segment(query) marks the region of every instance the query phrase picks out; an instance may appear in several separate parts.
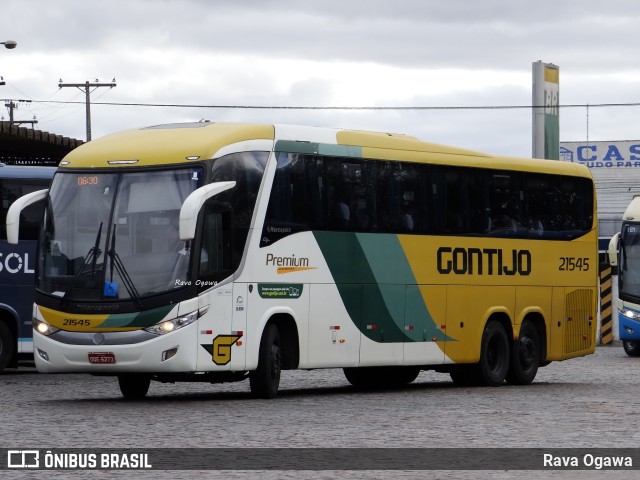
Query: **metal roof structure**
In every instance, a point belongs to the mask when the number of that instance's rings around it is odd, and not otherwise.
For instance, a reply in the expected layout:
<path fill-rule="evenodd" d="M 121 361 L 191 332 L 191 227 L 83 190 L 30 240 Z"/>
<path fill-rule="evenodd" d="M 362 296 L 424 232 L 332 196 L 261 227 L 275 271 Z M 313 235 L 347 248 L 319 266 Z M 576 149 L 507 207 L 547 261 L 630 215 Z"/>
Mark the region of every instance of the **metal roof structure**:
<path fill-rule="evenodd" d="M 10 165 L 32 165 L 57 166 L 61 159 L 68 153 L 85 142 L 82 141 L 42 131 L 14 125 L 6 121 L 0 121 L 0 162 Z"/>
<path fill-rule="evenodd" d="M 640 195 L 640 169 L 634 168 L 595 168 L 591 170 L 594 180 L 597 194 L 599 215 L 604 216 L 612 215 L 621 218 L 626 208 L 634 196 Z"/>
<path fill-rule="evenodd" d="M 634 196 L 640 195 L 640 168 L 592 168 L 591 170 L 595 183 L 598 209 L 599 229 L 599 237 L 604 238 L 609 238 L 620 231 L 624 212 Z"/>

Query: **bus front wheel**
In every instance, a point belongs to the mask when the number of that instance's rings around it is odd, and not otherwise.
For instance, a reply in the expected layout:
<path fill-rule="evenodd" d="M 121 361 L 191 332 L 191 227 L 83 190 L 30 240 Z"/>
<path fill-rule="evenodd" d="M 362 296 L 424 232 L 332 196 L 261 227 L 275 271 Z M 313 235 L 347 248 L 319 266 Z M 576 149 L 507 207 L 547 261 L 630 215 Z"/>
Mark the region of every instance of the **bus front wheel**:
<path fill-rule="evenodd" d="M 510 345 L 507 335 L 503 326 L 500 322 L 493 320 L 486 324 L 482 337 L 480 363 L 476 366 L 479 379 L 482 385 L 493 386 L 498 386 L 503 383 L 507 375 L 509 367 Z"/>
<path fill-rule="evenodd" d="M 124 398 L 128 400 L 136 400 L 144 398 L 147 394 L 150 386 L 151 378 L 149 375 L 141 374 L 122 374 L 118 376 L 118 381 L 121 392 Z"/>
<path fill-rule="evenodd" d="M 15 344 L 15 340 L 8 326 L 0 320 L 0 372 L 9 365 L 12 359 L 14 354 Z"/>
<path fill-rule="evenodd" d="M 276 397 L 278 391 L 282 364 L 282 360 L 279 331 L 276 325 L 270 324 L 266 328 L 261 341 L 257 369 L 250 372 L 249 378 L 250 382 L 250 388 L 253 395 L 259 398 L 270 399 Z"/>
<path fill-rule="evenodd" d="M 640 356 L 640 342 L 638 341 L 630 341 L 624 340 L 623 343 L 623 347 L 627 355 L 631 357 L 636 357 Z"/>

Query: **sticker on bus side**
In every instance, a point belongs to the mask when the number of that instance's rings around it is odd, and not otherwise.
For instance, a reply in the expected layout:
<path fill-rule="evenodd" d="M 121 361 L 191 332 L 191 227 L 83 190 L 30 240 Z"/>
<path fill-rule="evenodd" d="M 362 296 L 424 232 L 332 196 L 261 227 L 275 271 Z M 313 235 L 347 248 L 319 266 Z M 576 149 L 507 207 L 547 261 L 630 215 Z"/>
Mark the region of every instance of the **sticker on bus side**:
<path fill-rule="evenodd" d="M 303 288 L 303 284 L 258 284 L 258 292 L 261 298 L 270 299 L 280 299 L 284 298 L 289 299 L 298 299 L 302 294 Z"/>

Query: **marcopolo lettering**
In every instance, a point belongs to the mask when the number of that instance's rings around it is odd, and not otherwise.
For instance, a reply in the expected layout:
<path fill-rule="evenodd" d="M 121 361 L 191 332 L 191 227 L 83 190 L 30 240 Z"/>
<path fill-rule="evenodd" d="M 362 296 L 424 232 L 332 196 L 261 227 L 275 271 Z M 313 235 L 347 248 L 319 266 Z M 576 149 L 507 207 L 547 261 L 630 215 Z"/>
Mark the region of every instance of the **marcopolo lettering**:
<path fill-rule="evenodd" d="M 532 260 L 530 251 L 512 249 L 511 252 L 506 252 L 501 249 L 487 248 L 464 248 L 440 247 L 437 251 L 437 268 L 439 273 L 444 274 L 469 275 L 505 275 L 510 276 L 517 275 L 526 276 L 531 274 Z"/>

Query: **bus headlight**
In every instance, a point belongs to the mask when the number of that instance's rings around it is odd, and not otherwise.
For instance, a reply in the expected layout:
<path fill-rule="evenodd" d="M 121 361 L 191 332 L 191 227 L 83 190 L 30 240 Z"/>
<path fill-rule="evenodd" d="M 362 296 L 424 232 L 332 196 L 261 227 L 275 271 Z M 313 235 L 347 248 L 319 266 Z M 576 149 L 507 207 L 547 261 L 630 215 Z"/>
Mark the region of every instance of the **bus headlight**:
<path fill-rule="evenodd" d="M 192 323 L 199 318 L 199 311 L 195 311 L 183 316 L 170 320 L 166 320 L 145 329 L 147 331 L 151 333 L 159 335 L 163 335 L 184 327 Z"/>
<path fill-rule="evenodd" d="M 627 309 L 622 309 L 621 313 L 628 318 L 635 320 L 640 320 L 640 312 L 635 311 Z"/>
<path fill-rule="evenodd" d="M 35 318 L 32 319 L 33 328 L 39 333 L 43 335 L 48 336 L 59 331 L 60 329 L 53 327 L 45 322 L 39 320 Z"/>

